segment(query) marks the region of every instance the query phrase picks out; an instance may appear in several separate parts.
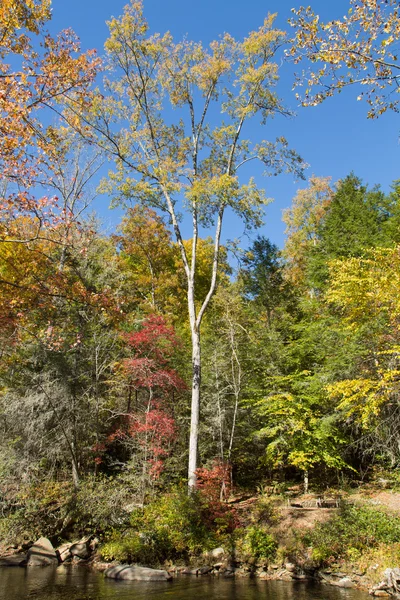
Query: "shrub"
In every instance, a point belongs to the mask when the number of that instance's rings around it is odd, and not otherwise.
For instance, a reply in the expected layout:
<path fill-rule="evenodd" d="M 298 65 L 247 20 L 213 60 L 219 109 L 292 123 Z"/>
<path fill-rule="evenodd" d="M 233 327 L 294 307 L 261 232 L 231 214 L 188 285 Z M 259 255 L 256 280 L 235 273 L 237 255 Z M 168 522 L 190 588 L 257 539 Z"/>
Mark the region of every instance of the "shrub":
<path fill-rule="evenodd" d="M 131 518 L 131 526 L 137 529 L 150 539 L 156 538 L 159 543 L 170 553 L 185 554 L 195 554 L 201 551 L 210 541 L 212 534 L 207 528 L 204 522 L 198 496 L 194 494 L 188 496 L 186 490 L 177 490 L 162 496 L 156 501 L 150 504 L 143 509 L 134 511 Z"/>
<path fill-rule="evenodd" d="M 251 526 L 247 528 L 244 540 L 244 551 L 257 559 L 262 559 L 271 560 L 275 558 L 278 545 L 273 536 L 267 532 L 265 528 L 255 526 Z"/>
<path fill-rule="evenodd" d="M 397 517 L 383 511 L 364 506 L 345 506 L 341 511 L 329 521 L 317 525 L 314 530 L 304 536 L 304 543 L 312 548 L 312 558 L 319 563 L 328 563 L 338 559 L 354 560 L 365 552 L 382 544 L 392 544 L 400 541 L 400 521 Z"/>
<path fill-rule="evenodd" d="M 129 492 L 121 482 L 114 478 L 109 478 L 105 476 L 88 476 L 81 484 L 77 491 L 70 499 L 70 515 L 74 522 L 74 528 L 78 534 L 93 533 L 99 535 L 103 535 L 109 533 L 114 529 L 120 527 L 127 527 L 129 524 L 129 512 L 123 507 L 133 499 Z"/>
<path fill-rule="evenodd" d="M 100 554 L 103 559 L 107 561 L 117 560 L 124 563 L 141 562 L 148 564 L 155 564 L 163 561 L 162 549 L 156 544 L 152 543 L 152 540 L 147 539 L 136 532 L 131 531 L 127 534 L 115 533 L 110 541 L 103 545 L 100 550 Z"/>
<path fill-rule="evenodd" d="M 169 559 L 185 559 L 192 555 L 196 555 L 216 543 L 214 533 L 207 528 L 201 512 L 201 505 L 197 495 L 188 496 L 186 490 L 176 490 L 168 494 L 165 494 L 142 509 L 137 509 L 131 514 L 130 527 L 125 533 L 114 533 L 110 541 L 101 548 L 100 552 L 103 558 L 107 560 L 114 559 L 129 562 L 140 562 L 148 564 L 157 564 Z"/>
<path fill-rule="evenodd" d="M 217 534 L 231 534 L 240 524 L 236 510 L 232 507 L 227 505 L 223 500 L 229 496 L 231 489 L 231 478 L 230 476 L 231 468 L 229 464 L 220 460 L 214 460 L 210 467 L 206 468 L 200 468 L 196 470 L 197 477 L 198 497 L 201 505 L 203 517 L 210 529 L 214 529 Z"/>

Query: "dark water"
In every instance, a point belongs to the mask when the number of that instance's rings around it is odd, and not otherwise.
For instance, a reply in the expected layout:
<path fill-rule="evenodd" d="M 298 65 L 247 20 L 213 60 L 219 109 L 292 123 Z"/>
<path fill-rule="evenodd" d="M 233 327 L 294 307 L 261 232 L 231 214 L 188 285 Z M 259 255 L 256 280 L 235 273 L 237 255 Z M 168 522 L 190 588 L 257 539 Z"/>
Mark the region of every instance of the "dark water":
<path fill-rule="evenodd" d="M 220 579 L 206 576 L 199 578 L 188 576 L 181 576 L 171 582 L 156 582 L 152 583 L 115 581 L 104 578 L 103 574 L 91 572 L 85 569 L 62 567 L 55 569 L 50 567 L 25 569 L 16 567 L 2 567 L 0 571 L 0 600 L 161 600 L 305 600 L 367 600 L 368 593 L 302 582 L 294 583 L 272 581 Z"/>

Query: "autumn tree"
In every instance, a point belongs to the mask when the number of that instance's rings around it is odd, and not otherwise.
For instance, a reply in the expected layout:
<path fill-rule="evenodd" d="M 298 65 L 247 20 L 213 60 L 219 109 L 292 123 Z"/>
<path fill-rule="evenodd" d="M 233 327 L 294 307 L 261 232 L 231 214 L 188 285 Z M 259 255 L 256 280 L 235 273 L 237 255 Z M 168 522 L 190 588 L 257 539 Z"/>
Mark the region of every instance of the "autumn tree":
<path fill-rule="evenodd" d="M 400 340 L 399 331 L 400 306 L 399 301 L 400 282 L 399 275 L 399 247 L 371 249 L 362 256 L 340 259 L 331 262 L 330 267 L 331 285 L 327 295 L 328 301 L 341 312 L 343 327 L 359 336 L 359 345 L 364 349 L 357 362 L 357 368 L 351 373 L 330 384 L 327 389 L 329 395 L 336 401 L 338 410 L 356 431 L 356 439 L 359 449 L 369 457 L 388 459 L 391 466 L 398 465 L 400 460 L 398 438 L 400 430 L 399 407 Z"/>
<path fill-rule="evenodd" d="M 99 94 L 93 103 L 91 113 L 80 112 L 80 126 L 85 135 L 89 126 L 97 144 L 115 158 L 116 169 L 109 179 L 118 201 L 131 199 L 164 212 L 172 226 L 185 274 L 187 302 L 191 333 L 193 377 L 188 479 L 190 490 L 195 486 L 196 479 L 201 373 L 200 333 L 202 320 L 216 288 L 222 226 L 225 213 L 231 211 L 244 221 L 247 227 L 259 226 L 265 199 L 264 191 L 258 189 L 252 178 L 246 184 L 240 179 L 241 167 L 256 158 L 265 166 L 267 175 L 288 171 L 302 175 L 303 163 L 284 138 L 255 144 L 243 137 L 246 123 L 257 116 L 264 125 L 271 116 L 289 114 L 274 90 L 278 77 L 278 65 L 274 60 L 285 39 L 285 33 L 274 28 L 274 15 L 268 16 L 259 30 L 253 32 L 241 43 L 226 34 L 207 48 L 191 41 L 174 42 L 170 33 L 150 35 L 141 2 L 134 1 L 126 7 L 123 17 L 109 21 L 110 36 L 106 43 L 106 51 L 113 74 L 105 83 L 105 94 Z M 195 279 L 198 266 L 197 255 L 200 225 L 215 226 L 213 262 L 207 293 L 198 306 L 195 301 Z M 183 209 L 189 213 L 192 225 L 190 258 L 183 242 L 180 204 L 183 200 Z M 217 122 L 215 107 L 225 120 Z M 69 113 L 76 113 L 78 105 L 72 104 Z"/>
<path fill-rule="evenodd" d="M 127 292 L 127 297 L 131 296 L 136 305 L 141 307 L 150 312 L 169 312 L 174 305 L 173 295 L 176 290 L 178 279 L 175 266 L 177 254 L 176 247 L 173 243 L 171 234 L 164 220 L 155 210 L 145 206 L 137 205 L 129 209 L 120 226 L 118 235 L 114 238 L 121 251 L 120 258 L 122 271 L 126 274 L 127 284 L 130 288 Z"/>
<path fill-rule="evenodd" d="M 152 314 L 137 324 L 133 331 L 122 335 L 127 356 L 117 363 L 115 367 L 117 379 L 126 403 L 124 411 L 116 411 L 116 419 L 119 424 L 108 440 L 118 440 L 126 445 L 130 452 L 130 465 L 135 477 L 143 500 L 150 485 L 159 478 L 164 468 L 164 464 L 171 451 L 177 432 L 177 427 L 174 415 L 174 395 L 185 389 L 185 384 L 173 365 L 174 356 L 179 345 L 179 341 L 173 328 L 167 324 L 163 317 Z"/>
<path fill-rule="evenodd" d="M 29 214 L 35 221 L 36 227 L 31 236 L 37 236 L 42 227 L 54 218 L 59 218 L 56 208 L 56 198 L 44 196 L 37 198 L 43 164 L 47 163 L 46 168 L 57 153 L 57 140 L 54 135 L 54 127 L 45 125 L 41 114 L 46 113 L 60 114 L 62 104 L 68 99 L 83 100 L 94 78 L 98 62 L 92 52 L 80 53 L 78 41 L 72 31 L 66 30 L 54 38 L 47 34 L 44 27 L 50 16 L 50 0 L 3 0 L 0 9 L 0 128 L 2 133 L 0 141 L 0 206 L 2 211 L 0 234 L 2 238 L 12 231 L 16 240 L 18 236 L 13 222 L 16 217 Z"/>
<path fill-rule="evenodd" d="M 30 470 L 36 470 L 38 464 L 45 465 L 54 472 L 63 470 L 67 464 L 71 467 L 73 482 L 77 486 L 82 473 L 95 468 L 95 453 L 92 449 L 101 439 L 103 428 L 101 421 L 102 408 L 115 354 L 118 349 L 116 327 L 122 315 L 118 295 L 118 276 L 116 272 L 116 258 L 112 244 L 95 234 L 93 222 L 72 230 L 62 270 L 59 265 L 63 248 L 49 239 L 36 239 L 23 244 L 10 239 L 0 245 L 0 297 L 1 347 L 0 374 L 3 438 L 5 446 L 13 438 L 20 441 L 13 448 L 13 452 L 29 458 Z M 37 225 L 21 218 L 17 224 L 21 233 L 26 240 Z M 46 436 L 49 444 L 43 444 L 42 436 Z"/>
<path fill-rule="evenodd" d="M 288 280 L 300 287 L 305 284 L 307 261 L 311 251 L 318 243 L 318 235 L 317 230 L 320 223 L 324 217 L 332 199 L 333 191 L 329 178 L 323 178 L 312 176 L 309 180 L 308 188 L 298 190 L 292 202 L 292 206 L 283 212 L 283 220 L 286 225 L 286 232 L 287 236 L 282 254 L 286 261 L 285 273 Z"/>
<path fill-rule="evenodd" d="M 388 110 L 398 111 L 399 101 L 397 96 L 400 78 L 400 66 L 398 62 L 397 42 L 400 34 L 400 14 L 398 2 L 394 0 L 350 0 L 348 13 L 344 17 L 323 22 L 310 6 L 292 10 L 294 16 L 290 21 L 295 33 L 291 49 L 286 53 L 298 65 L 306 58 L 309 66 L 296 78 L 296 87 L 305 87 L 298 95 L 304 105 L 316 105 L 349 86 L 356 86 L 358 95 L 357 100 L 365 99 L 368 105 L 368 118 L 376 118 Z"/>

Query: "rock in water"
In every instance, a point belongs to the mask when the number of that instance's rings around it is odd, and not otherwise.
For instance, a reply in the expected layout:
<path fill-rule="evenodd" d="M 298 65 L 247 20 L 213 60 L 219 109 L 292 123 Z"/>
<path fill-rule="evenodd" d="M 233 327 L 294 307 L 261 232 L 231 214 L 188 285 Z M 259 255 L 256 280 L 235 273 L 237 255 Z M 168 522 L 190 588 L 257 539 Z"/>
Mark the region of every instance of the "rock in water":
<path fill-rule="evenodd" d="M 37 566 L 58 565 L 58 558 L 54 548 L 50 541 L 46 538 L 42 537 L 33 544 L 28 551 L 27 556 L 27 566 Z"/>
<path fill-rule="evenodd" d="M 355 585 L 353 581 L 348 577 L 345 577 L 341 579 L 335 584 L 339 587 L 346 588 L 351 588 L 355 587 Z"/>
<path fill-rule="evenodd" d="M 121 580 L 140 581 L 167 581 L 172 580 L 172 576 L 167 571 L 148 568 L 135 565 L 123 565 L 125 564 L 111 567 L 104 572 L 105 576 L 109 578 Z"/>
<path fill-rule="evenodd" d="M 26 555 L 24 554 L 14 554 L 16 555 L 12 555 L 0 558 L 0 567 L 5 566 L 25 566 L 26 564 Z"/>
<path fill-rule="evenodd" d="M 72 556 L 76 556 L 82 559 L 87 559 L 90 555 L 90 551 L 88 546 L 89 540 L 89 538 L 83 538 L 83 539 L 77 542 L 72 543 L 69 549 Z"/>

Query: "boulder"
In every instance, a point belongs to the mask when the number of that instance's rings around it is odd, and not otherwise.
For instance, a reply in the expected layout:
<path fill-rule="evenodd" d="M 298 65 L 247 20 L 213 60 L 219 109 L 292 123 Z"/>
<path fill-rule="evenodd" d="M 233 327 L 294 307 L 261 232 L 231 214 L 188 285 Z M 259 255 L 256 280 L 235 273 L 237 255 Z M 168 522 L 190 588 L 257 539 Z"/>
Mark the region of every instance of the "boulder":
<path fill-rule="evenodd" d="M 55 550 L 53 546 L 50 541 L 46 538 L 42 537 L 33 544 L 29 549 L 27 555 L 27 566 L 39 566 L 58 565 L 58 558 Z"/>
<path fill-rule="evenodd" d="M 198 574 L 201 575 L 205 575 L 210 573 L 213 569 L 213 567 L 209 565 L 207 565 L 200 567 L 198 570 Z"/>
<path fill-rule="evenodd" d="M 387 568 L 384 573 L 384 580 L 377 586 L 373 589 L 386 589 L 396 594 L 400 594 L 400 568 Z"/>
<path fill-rule="evenodd" d="M 172 576 L 167 571 L 132 565 L 123 564 L 121 565 L 111 567 L 104 572 L 106 577 L 119 580 L 140 581 L 168 581 L 172 580 Z"/>
<path fill-rule="evenodd" d="M 199 573 L 199 568 L 197 567 L 185 567 L 181 571 L 180 570 L 181 574 L 192 575 L 196 575 L 196 577 Z"/>
<path fill-rule="evenodd" d="M 70 551 L 71 543 L 65 543 L 60 546 L 56 549 L 56 553 L 58 557 L 60 563 L 64 563 L 72 558 Z"/>
<path fill-rule="evenodd" d="M 13 554 L 15 555 L 11 555 L 4 557 L 0 558 L 0 567 L 7 566 L 25 566 L 26 564 L 27 558 L 25 554 Z"/>
<path fill-rule="evenodd" d="M 225 552 L 223 548 L 221 547 L 219 547 L 212 550 L 208 553 L 209 557 L 213 559 L 221 559 L 225 554 Z"/>
<path fill-rule="evenodd" d="M 344 577 L 335 583 L 336 586 L 343 588 L 352 588 L 355 586 L 353 581 L 348 577 Z"/>
<path fill-rule="evenodd" d="M 69 552 L 74 558 L 75 556 L 82 559 L 87 559 L 90 555 L 89 542 L 89 538 L 83 538 L 82 540 L 74 542 L 70 545 Z"/>

